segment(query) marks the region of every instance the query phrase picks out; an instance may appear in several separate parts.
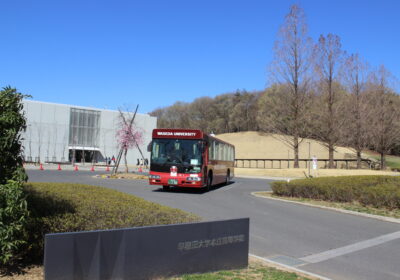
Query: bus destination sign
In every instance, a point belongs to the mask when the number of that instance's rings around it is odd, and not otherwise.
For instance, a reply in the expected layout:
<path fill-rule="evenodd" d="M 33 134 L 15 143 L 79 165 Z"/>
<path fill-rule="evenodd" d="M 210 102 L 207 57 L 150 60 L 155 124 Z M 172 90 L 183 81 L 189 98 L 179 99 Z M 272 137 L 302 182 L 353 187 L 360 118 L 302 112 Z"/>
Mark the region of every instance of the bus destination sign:
<path fill-rule="evenodd" d="M 202 138 L 202 132 L 198 130 L 183 130 L 185 131 L 179 130 L 172 130 L 160 129 L 157 129 L 153 130 L 153 138 L 198 138 Z"/>

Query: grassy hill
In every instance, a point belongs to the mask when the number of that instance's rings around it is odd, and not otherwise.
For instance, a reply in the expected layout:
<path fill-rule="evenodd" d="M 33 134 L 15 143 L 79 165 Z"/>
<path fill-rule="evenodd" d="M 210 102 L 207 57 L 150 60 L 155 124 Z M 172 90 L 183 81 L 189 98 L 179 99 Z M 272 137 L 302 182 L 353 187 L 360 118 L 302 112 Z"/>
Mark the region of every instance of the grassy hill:
<path fill-rule="evenodd" d="M 241 132 L 237 133 L 226 133 L 217 135 L 217 137 L 236 146 L 236 158 L 245 158 L 262 159 L 266 158 L 275 159 L 285 159 L 289 158 L 293 159 L 293 149 L 285 143 L 280 135 L 258 132 Z M 328 160 L 328 152 L 327 148 L 317 141 L 309 139 L 304 139 L 301 143 L 299 149 L 299 158 L 305 159 L 309 157 L 309 142 L 311 143 L 310 148 L 311 156 L 315 156 L 320 159 L 324 158 Z M 353 150 L 343 147 L 338 147 L 333 155 L 337 159 L 355 158 L 355 154 Z"/>

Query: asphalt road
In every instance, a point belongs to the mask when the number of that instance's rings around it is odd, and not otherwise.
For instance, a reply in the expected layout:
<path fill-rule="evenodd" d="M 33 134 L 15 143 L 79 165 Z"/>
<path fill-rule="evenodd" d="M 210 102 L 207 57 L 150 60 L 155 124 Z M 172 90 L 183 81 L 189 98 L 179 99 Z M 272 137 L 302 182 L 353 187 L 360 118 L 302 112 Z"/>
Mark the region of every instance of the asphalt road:
<path fill-rule="evenodd" d="M 148 185 L 147 181 L 93 178 L 94 172 L 54 171 L 48 171 L 28 170 L 29 180 L 33 182 L 72 182 L 103 186 L 141 197 L 154 202 L 191 212 L 200 216 L 207 220 L 225 219 L 241 217 L 250 217 L 250 252 L 255 255 L 334 279 L 400 279 L 400 224 L 393 223 L 320 209 L 251 196 L 251 192 L 270 189 L 270 180 L 237 178 L 229 185 L 220 187 L 208 192 L 177 190 L 173 189 L 169 192 L 165 192 L 154 186 Z"/>

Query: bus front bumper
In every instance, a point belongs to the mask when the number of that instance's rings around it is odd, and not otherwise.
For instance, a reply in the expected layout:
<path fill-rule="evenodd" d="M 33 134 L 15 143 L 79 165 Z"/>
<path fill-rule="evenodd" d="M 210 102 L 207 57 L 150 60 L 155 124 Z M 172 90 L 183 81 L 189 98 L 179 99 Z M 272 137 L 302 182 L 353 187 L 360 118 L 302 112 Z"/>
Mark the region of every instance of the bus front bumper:
<path fill-rule="evenodd" d="M 193 174 L 177 174 L 177 176 L 173 176 L 167 175 L 163 173 L 151 172 L 149 176 L 149 184 L 152 185 L 168 186 L 187 187 L 195 187 L 199 188 L 204 186 L 203 178 L 199 176 L 193 176 Z"/>

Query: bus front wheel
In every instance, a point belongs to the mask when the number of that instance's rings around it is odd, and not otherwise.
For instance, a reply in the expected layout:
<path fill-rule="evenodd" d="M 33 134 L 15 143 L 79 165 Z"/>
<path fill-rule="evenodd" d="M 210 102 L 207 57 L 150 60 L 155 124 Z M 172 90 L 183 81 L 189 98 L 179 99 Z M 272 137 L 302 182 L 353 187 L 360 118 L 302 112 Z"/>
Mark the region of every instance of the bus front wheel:
<path fill-rule="evenodd" d="M 166 185 L 163 186 L 163 191 L 169 191 L 170 190 L 170 186 Z"/>

